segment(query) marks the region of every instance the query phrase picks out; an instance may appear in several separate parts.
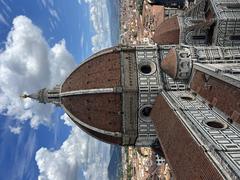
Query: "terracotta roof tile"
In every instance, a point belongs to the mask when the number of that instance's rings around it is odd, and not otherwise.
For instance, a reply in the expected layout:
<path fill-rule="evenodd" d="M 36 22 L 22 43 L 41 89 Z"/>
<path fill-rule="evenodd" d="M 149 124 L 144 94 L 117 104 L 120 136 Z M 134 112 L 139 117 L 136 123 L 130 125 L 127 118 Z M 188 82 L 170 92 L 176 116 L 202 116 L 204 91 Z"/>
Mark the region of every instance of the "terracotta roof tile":
<path fill-rule="evenodd" d="M 119 86 L 120 84 L 120 52 L 116 51 L 118 52 L 114 52 L 98 56 L 88 61 L 81 65 L 74 71 L 71 74 L 65 81 L 62 86 L 62 92 L 77 90 L 82 89 L 83 89 L 106 88 Z"/>
<path fill-rule="evenodd" d="M 98 94 L 84 95 L 65 97 L 62 99 L 62 103 L 67 110 L 77 118 L 81 121 L 91 126 L 104 130 L 115 132 L 121 132 L 122 130 L 121 104 L 121 98 L 120 94 L 108 93 L 104 94 Z"/>
<path fill-rule="evenodd" d="M 197 93 L 208 101 L 209 101 L 211 105 L 216 107 L 225 113 L 229 116 L 232 117 L 232 120 L 237 122 L 240 123 L 240 116 L 237 116 L 237 114 L 240 114 L 240 89 L 230 84 L 225 83 L 225 82 L 210 76 L 206 79 L 204 73 L 200 71 L 196 71 L 191 82 L 191 89 L 192 89 Z"/>
<path fill-rule="evenodd" d="M 179 39 L 180 29 L 178 20 L 177 16 L 174 16 L 166 20 L 162 23 L 159 24 L 155 32 L 153 37 L 153 41 L 158 44 L 166 45 L 167 44 L 179 44 Z"/>
<path fill-rule="evenodd" d="M 161 62 L 161 69 L 167 74 L 174 79 L 176 77 L 177 73 L 177 57 L 176 50 L 173 48 L 171 48 L 166 56 Z"/>
<path fill-rule="evenodd" d="M 162 96 L 158 96 L 154 105 L 151 113 L 151 117 L 155 126 L 157 133 L 158 137 L 163 148 L 163 150 L 167 160 L 168 161 L 176 179 L 190 180 L 195 179 L 207 180 L 208 179 L 223 179 L 214 165 L 208 158 L 205 153 L 203 148 L 197 143 L 189 132 L 174 113 Z"/>

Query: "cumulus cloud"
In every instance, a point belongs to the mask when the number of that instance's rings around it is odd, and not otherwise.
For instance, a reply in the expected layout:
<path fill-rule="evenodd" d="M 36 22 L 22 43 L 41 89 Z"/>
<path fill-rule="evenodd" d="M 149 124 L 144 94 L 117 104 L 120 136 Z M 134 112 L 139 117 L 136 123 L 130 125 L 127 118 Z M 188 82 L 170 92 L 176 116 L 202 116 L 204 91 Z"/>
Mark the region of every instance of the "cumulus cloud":
<path fill-rule="evenodd" d="M 100 0 L 102 1 L 96 0 L 84 0 L 86 1 L 84 2 L 89 4 L 90 12 L 90 19 L 94 28 L 95 32 L 95 34 L 91 39 L 93 47 L 92 50 L 94 52 L 98 51 L 102 49 L 110 46 L 111 44 L 110 38 L 111 34 L 110 33 L 110 29 L 109 16 L 107 8 L 107 0 Z"/>
<path fill-rule="evenodd" d="M 64 179 L 62 180 L 69 179 L 76 179 L 78 174 L 79 169 L 79 165 L 84 162 L 85 157 L 84 156 L 87 150 L 87 138 L 83 136 L 83 135 L 79 129 L 75 128 L 74 128 L 68 138 L 63 144 L 60 149 L 55 151 L 51 151 L 45 148 L 42 148 L 37 151 L 35 160 L 36 159 L 40 174 L 38 179 L 48 179 L 55 180 L 53 179 L 59 180 Z"/>
<path fill-rule="evenodd" d="M 21 133 L 21 127 L 19 126 L 17 127 L 9 126 L 10 132 L 12 132 L 12 133 L 17 135 Z"/>
<path fill-rule="evenodd" d="M 35 157 L 39 170 L 40 174 L 38 179 L 43 180 L 62 180 L 69 179 L 74 180 L 81 179 L 83 175 L 87 179 L 95 180 L 102 179 L 107 179 L 107 167 L 109 163 L 109 156 L 105 156 L 109 153 L 109 145 L 104 144 L 93 138 L 89 137 L 86 133 L 82 132 L 79 128 L 72 124 L 71 121 L 66 114 L 61 117 L 69 126 L 72 126 L 72 130 L 67 140 L 65 140 L 60 149 L 56 150 L 49 150 L 45 148 L 40 148 L 37 152 Z"/>
<path fill-rule="evenodd" d="M 62 120 L 63 120 L 65 125 L 72 127 L 76 126 L 75 125 L 68 115 L 65 113 L 59 118 Z"/>
<path fill-rule="evenodd" d="M 53 106 L 40 104 L 29 99 L 21 100 L 18 96 L 24 93 L 31 93 L 45 87 L 51 88 L 56 84 L 60 84 L 73 69 L 75 65 L 72 55 L 67 51 L 64 39 L 52 47 L 48 46 L 47 42 L 44 38 L 40 29 L 32 23 L 30 19 L 24 16 L 18 16 L 13 21 L 13 26 L 8 35 L 5 47 L 0 53 L 0 113 L 14 118 L 20 120 L 21 124 L 27 120 L 30 120 L 31 127 L 37 128 L 39 124 L 43 124 L 47 125 L 51 124 L 51 114 L 53 111 Z"/>

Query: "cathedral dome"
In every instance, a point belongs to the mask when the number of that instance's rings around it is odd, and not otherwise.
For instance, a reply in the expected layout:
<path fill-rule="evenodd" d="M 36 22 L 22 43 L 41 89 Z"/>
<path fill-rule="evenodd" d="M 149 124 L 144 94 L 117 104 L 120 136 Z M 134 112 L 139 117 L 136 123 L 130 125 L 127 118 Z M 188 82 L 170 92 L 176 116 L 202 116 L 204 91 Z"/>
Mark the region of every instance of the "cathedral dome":
<path fill-rule="evenodd" d="M 94 55 L 88 59 L 72 72 L 62 85 L 60 94 L 62 94 L 61 100 L 61 104 L 66 112 L 79 127 L 89 134 L 103 141 L 113 143 L 121 143 L 120 139 L 122 131 L 121 94 L 117 91 L 121 84 L 121 80 L 120 51 L 115 48 L 109 48 Z"/>
<path fill-rule="evenodd" d="M 157 95 L 160 91 L 161 87 L 159 83 L 160 79 L 158 59 L 158 50 L 156 46 L 144 47 L 146 46 L 130 46 L 120 45 L 118 46 L 103 50 L 93 55 L 76 68 L 66 79 L 63 84 L 52 89 L 43 89 L 36 93 L 29 95 L 23 95 L 24 99 L 28 97 L 37 100 L 41 103 L 52 103 L 62 107 L 75 124 L 88 134 L 104 142 L 122 145 L 150 146 L 156 140 L 156 134 L 150 118 L 151 108 Z"/>

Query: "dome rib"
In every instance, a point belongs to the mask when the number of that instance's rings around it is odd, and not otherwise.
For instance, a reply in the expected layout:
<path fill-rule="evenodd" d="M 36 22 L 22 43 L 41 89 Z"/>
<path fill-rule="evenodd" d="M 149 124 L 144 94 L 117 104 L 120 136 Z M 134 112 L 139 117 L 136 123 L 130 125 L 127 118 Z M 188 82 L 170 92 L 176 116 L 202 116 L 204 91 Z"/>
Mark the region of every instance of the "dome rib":
<path fill-rule="evenodd" d="M 80 125 L 79 123 L 73 120 L 72 120 L 79 128 L 89 135 L 97 139 L 106 143 L 115 144 L 123 145 L 122 144 L 122 137 L 114 137 L 103 134 L 97 132 L 92 130 Z"/>
<path fill-rule="evenodd" d="M 121 81 L 121 60 L 120 47 L 113 47 L 99 52 L 93 55 L 75 69 L 66 79 L 62 85 L 60 91 L 61 105 L 67 114 L 80 126 L 85 128 L 85 131 L 91 131 L 90 134 L 101 135 L 100 138 L 104 136 L 117 138 L 122 139 L 123 127 L 122 103 L 121 100 L 123 91 Z"/>
<path fill-rule="evenodd" d="M 80 95 L 89 94 L 93 94 L 106 93 L 121 92 L 119 88 L 100 88 L 96 89 L 87 89 L 81 90 L 69 91 L 60 93 L 61 98 L 62 97 L 73 96 Z"/>
<path fill-rule="evenodd" d="M 67 110 L 63 104 L 62 107 L 64 110 L 73 121 L 74 119 L 74 122 L 76 122 L 80 124 L 81 126 L 86 127 L 86 128 L 96 132 L 99 133 L 110 136 L 117 137 L 122 137 L 122 133 L 120 132 L 113 132 L 104 130 L 88 125 L 88 124 L 81 121 L 76 117 L 69 111 L 68 112 L 68 108 Z"/>

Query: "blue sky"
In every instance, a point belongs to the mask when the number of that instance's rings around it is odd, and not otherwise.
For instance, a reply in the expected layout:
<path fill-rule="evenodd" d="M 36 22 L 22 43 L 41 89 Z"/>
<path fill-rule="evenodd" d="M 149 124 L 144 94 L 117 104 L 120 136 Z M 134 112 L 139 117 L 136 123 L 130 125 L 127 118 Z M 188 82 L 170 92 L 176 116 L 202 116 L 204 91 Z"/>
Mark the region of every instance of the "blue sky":
<path fill-rule="evenodd" d="M 56 83 L 61 83 L 72 70 L 83 60 L 95 52 L 109 46 L 117 41 L 117 37 L 111 37 L 111 24 L 115 24 L 118 19 L 113 17 L 109 18 L 109 8 L 113 8 L 115 1 L 101 0 L 76 0 L 68 1 L 38 0 L 34 1 L 30 0 L 23 0 L 19 1 L 9 0 L 0 0 L 0 179 L 94 179 L 107 179 L 107 168 L 109 160 L 109 145 L 100 142 L 88 136 L 73 124 L 60 108 L 56 108 L 51 105 L 42 105 L 30 100 L 20 100 L 19 94 L 26 93 L 30 93 L 44 87 L 53 87 Z"/>

